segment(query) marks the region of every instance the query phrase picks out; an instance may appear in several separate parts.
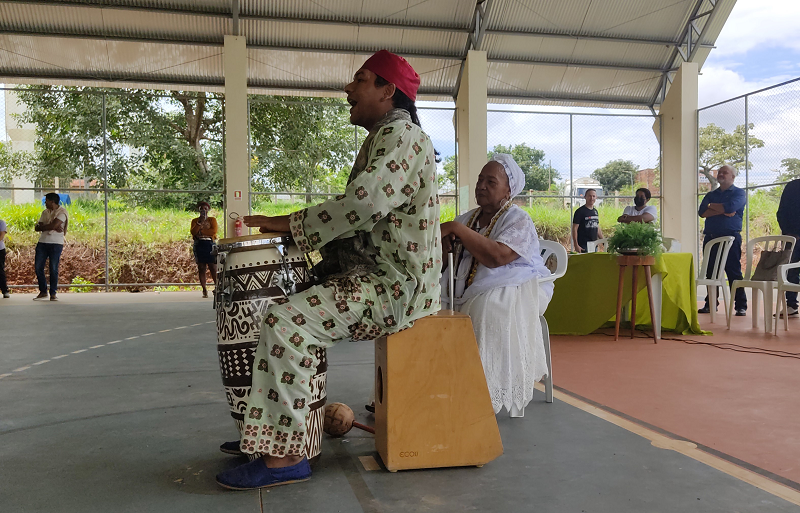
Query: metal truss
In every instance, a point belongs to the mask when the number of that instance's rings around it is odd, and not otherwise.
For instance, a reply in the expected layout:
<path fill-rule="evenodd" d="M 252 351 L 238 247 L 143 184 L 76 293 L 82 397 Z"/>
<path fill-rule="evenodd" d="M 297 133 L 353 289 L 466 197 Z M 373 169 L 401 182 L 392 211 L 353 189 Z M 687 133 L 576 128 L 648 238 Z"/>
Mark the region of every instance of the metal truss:
<path fill-rule="evenodd" d="M 682 31 L 679 39 L 680 43 L 676 45 L 668 61 L 668 65 L 672 66 L 679 56 L 682 62 L 693 62 L 700 48 L 711 48 L 715 46 L 701 43 L 719 10 L 718 6 L 726 0 L 698 0 L 693 9 Z M 668 89 L 674 78 L 674 74 L 677 70 L 677 65 L 674 68 L 663 73 L 660 87 L 652 101 L 651 107 L 662 104 L 665 99 Z M 700 12 L 701 7 L 707 1 L 710 7 L 707 11 Z M 700 20 L 705 20 L 701 29 Z"/>

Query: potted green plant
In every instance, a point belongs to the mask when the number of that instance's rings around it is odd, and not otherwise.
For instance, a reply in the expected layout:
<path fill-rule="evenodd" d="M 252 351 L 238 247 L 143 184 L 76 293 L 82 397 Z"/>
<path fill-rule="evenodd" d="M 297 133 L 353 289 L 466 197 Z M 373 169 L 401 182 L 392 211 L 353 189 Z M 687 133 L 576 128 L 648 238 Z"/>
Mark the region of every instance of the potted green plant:
<path fill-rule="evenodd" d="M 609 252 L 624 255 L 651 256 L 656 256 L 661 253 L 662 243 L 662 239 L 661 235 L 654 225 L 646 223 L 617 224 L 614 234 L 609 238 L 608 243 Z"/>

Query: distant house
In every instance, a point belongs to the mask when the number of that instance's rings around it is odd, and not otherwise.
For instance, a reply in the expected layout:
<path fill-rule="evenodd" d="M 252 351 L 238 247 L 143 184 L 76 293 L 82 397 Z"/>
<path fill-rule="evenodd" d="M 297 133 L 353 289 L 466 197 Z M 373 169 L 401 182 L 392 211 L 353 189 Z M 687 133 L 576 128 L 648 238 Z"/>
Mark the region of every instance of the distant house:
<path fill-rule="evenodd" d="M 652 196 L 660 196 L 660 187 L 656 185 L 657 174 L 657 170 L 650 168 L 638 170 L 636 173 L 635 182 L 642 184 L 650 191 Z"/>

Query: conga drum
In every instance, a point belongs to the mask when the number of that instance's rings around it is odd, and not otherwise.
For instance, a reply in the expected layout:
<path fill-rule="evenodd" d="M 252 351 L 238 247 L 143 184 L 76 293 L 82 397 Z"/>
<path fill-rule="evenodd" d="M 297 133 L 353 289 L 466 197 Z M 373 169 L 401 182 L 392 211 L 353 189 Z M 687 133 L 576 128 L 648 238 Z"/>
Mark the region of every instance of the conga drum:
<path fill-rule="evenodd" d="M 306 289 L 312 285 L 308 263 L 303 253 L 298 250 L 288 234 L 268 233 L 221 239 L 217 245 L 217 283 L 215 299 L 218 351 L 222 380 L 231 413 L 241 434 L 244 424 L 244 418 L 252 383 L 253 364 L 263 319 L 269 306 L 278 299 Z M 324 348 L 317 348 L 316 355 L 319 364 L 310 384 L 312 395 L 305 439 L 306 455 L 310 461 L 319 457 L 320 452 L 326 395 L 327 358 Z"/>

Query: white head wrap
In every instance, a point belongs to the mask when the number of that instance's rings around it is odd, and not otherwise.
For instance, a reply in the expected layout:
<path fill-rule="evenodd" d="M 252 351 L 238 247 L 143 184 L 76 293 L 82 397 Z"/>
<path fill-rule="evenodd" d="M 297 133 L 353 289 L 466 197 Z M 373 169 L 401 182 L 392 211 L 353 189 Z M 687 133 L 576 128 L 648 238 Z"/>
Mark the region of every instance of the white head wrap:
<path fill-rule="evenodd" d="M 508 177 L 511 194 L 512 199 L 520 193 L 524 189 L 525 183 L 525 177 L 524 173 L 510 154 L 498 153 L 493 156 L 491 160 L 497 162 L 503 166 Z"/>

